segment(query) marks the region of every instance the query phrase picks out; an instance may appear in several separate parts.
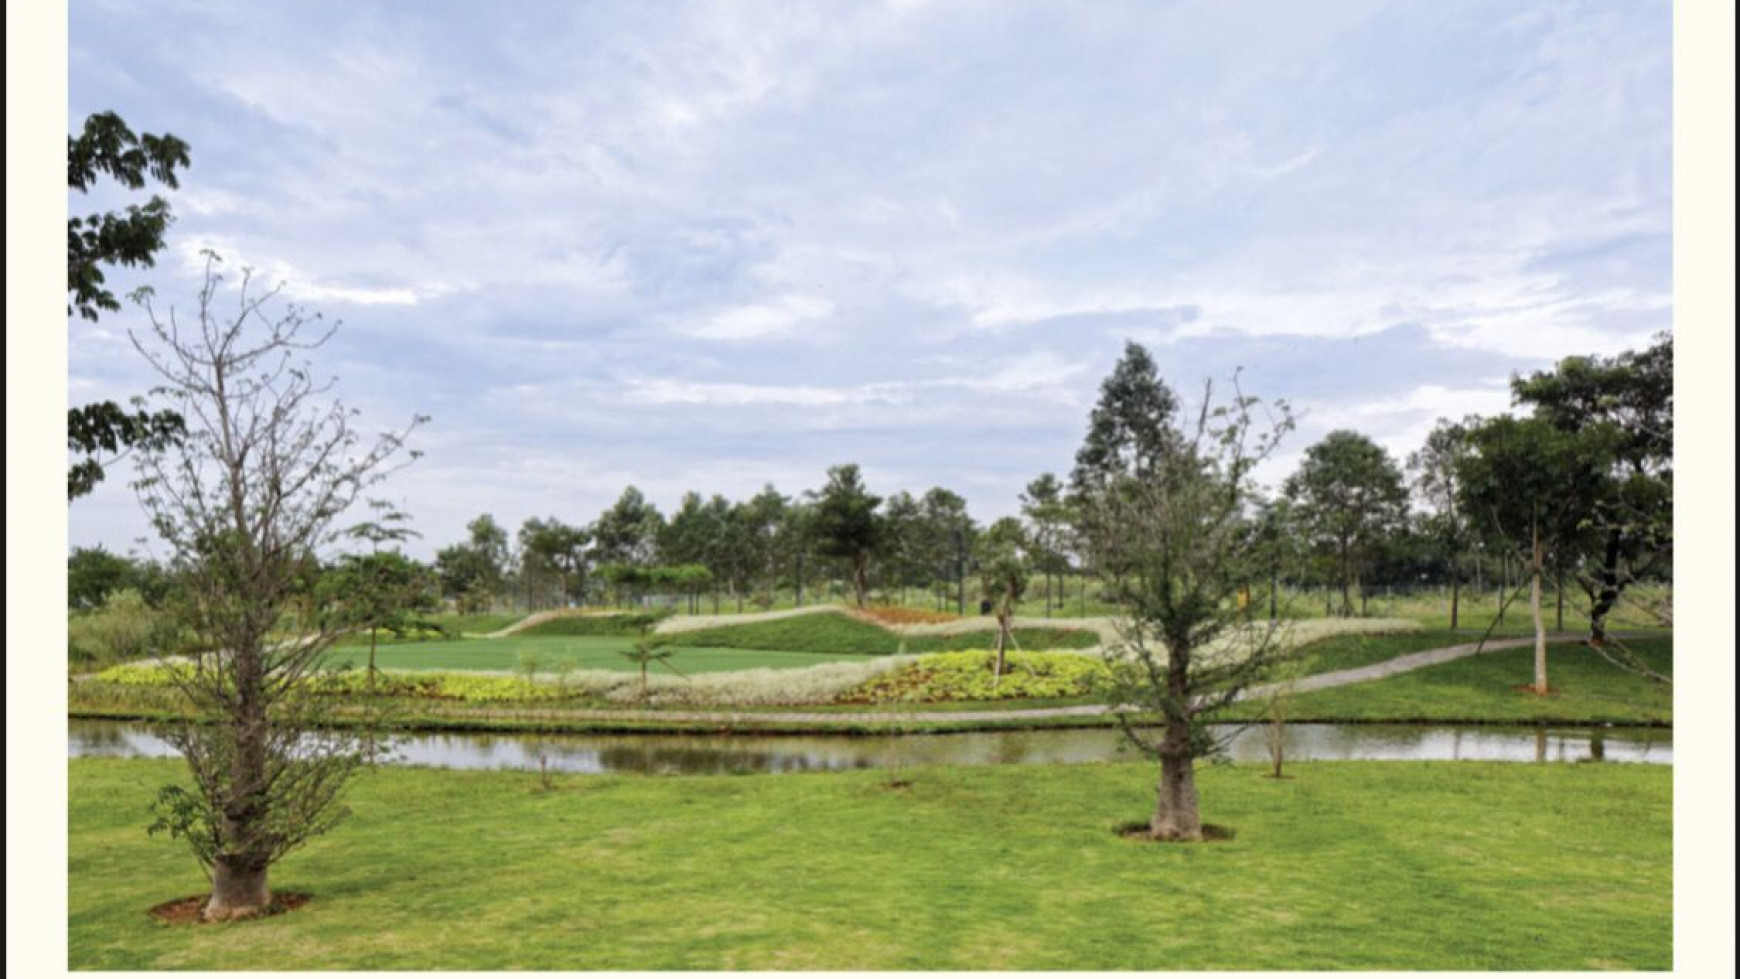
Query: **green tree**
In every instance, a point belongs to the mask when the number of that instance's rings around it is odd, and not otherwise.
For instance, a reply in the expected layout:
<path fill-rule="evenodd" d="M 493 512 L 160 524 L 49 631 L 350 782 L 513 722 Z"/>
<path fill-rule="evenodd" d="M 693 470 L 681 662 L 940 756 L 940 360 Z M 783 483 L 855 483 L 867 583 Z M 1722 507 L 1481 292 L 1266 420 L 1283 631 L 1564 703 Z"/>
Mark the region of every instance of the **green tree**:
<path fill-rule="evenodd" d="M 69 217 L 67 267 L 68 313 L 96 323 L 101 313 L 120 311 L 121 305 L 108 287 L 104 267 L 152 267 L 173 217 L 167 202 L 154 194 L 144 205 L 130 205 L 124 210 Z M 135 134 L 115 112 L 100 112 L 87 118 L 80 134 L 68 137 L 68 190 L 86 194 L 104 175 L 133 191 L 145 188 L 148 177 L 172 189 L 178 188 L 177 169 L 190 165 L 189 146 L 173 135 Z M 68 470 L 68 501 L 89 494 L 105 476 L 105 468 L 133 449 L 162 449 L 181 436 L 185 426 L 179 414 L 169 409 L 147 413 L 136 403 L 132 412 L 111 401 L 80 406 L 68 410 L 68 448 L 78 459 Z"/>
<path fill-rule="evenodd" d="M 1450 629 L 1458 629 L 1463 555 L 1470 542 L 1467 517 L 1460 508 L 1461 497 L 1459 475 L 1469 450 L 1469 432 L 1480 424 L 1478 417 L 1468 416 L 1459 423 L 1440 418 L 1420 449 L 1409 455 L 1408 468 L 1412 474 L 1414 490 L 1426 505 L 1425 533 L 1437 546 L 1448 570 L 1451 590 Z"/>
<path fill-rule="evenodd" d="M 1154 468 L 1163 456 L 1176 448 L 1177 429 L 1173 426 L 1179 405 L 1175 393 L 1160 379 L 1155 362 L 1144 346 L 1127 340 L 1122 356 L 1101 386 L 1100 397 L 1090 416 L 1088 434 L 1077 454 L 1071 483 L 1079 490 L 1099 485 L 1109 480 L 1125 477 L 1140 478 Z"/>
<path fill-rule="evenodd" d="M 442 594 L 454 599 L 464 612 L 487 611 L 501 590 L 509 564 L 508 534 L 490 514 L 484 513 L 467 524 L 468 541 L 438 550 L 436 557 L 436 568 L 441 584 Z"/>
<path fill-rule="evenodd" d="M 1066 550 L 1066 535 L 1070 525 L 1071 515 L 1063 483 L 1053 474 L 1045 473 L 1028 483 L 1021 497 L 1022 510 L 1030 529 L 1029 539 L 1034 568 L 1043 574 L 1045 583 L 1045 613 L 1048 618 L 1052 615 L 1054 601 L 1053 578 L 1068 572 L 1069 566 Z"/>
<path fill-rule="evenodd" d="M 877 511 L 882 498 L 869 493 L 864 485 L 857 464 L 844 464 L 828 469 L 828 483 L 814 495 L 813 532 L 818 555 L 844 561 L 849 568 L 856 604 L 862 607 L 867 599 L 869 566 L 878 548 L 882 527 Z"/>
<path fill-rule="evenodd" d="M 1407 495 L 1400 470 L 1385 450 L 1367 437 L 1352 431 L 1339 429 L 1309 448 L 1299 469 L 1286 481 L 1285 490 L 1314 546 L 1334 564 L 1341 591 L 1341 616 L 1353 616 L 1352 592 L 1390 534 L 1405 519 Z"/>
<path fill-rule="evenodd" d="M 964 611 L 966 562 L 973 551 L 978 531 L 962 496 L 943 487 L 933 487 L 920 498 L 921 518 L 921 561 L 936 577 L 939 582 L 952 582 L 959 609 Z M 939 601 L 946 592 L 940 587 L 938 593 Z"/>
<path fill-rule="evenodd" d="M 347 537 L 368 544 L 368 554 L 343 556 L 336 568 L 328 572 L 323 583 L 331 592 L 324 606 L 342 610 L 354 627 L 369 629 L 368 677 L 372 687 L 376 672 L 376 650 L 379 629 L 403 633 L 414 611 L 431 611 L 438 600 L 433 572 L 395 550 L 382 552 L 382 545 L 398 545 L 422 535 L 409 527 L 410 517 L 389 501 L 376 499 L 366 502 L 372 516 L 344 531 Z"/>
<path fill-rule="evenodd" d="M 1546 633 L 1541 610 L 1542 583 L 1547 569 L 1559 550 L 1575 544 L 1595 503 L 1606 491 L 1610 463 L 1617 439 L 1611 426 L 1598 425 L 1567 432 L 1542 418 L 1518 419 L 1504 415 L 1484 422 L 1469 432 L 1468 451 L 1458 467 L 1463 511 L 1495 531 L 1521 560 L 1531 582 L 1531 608 L 1535 633 L 1535 693 L 1548 693 Z"/>
<path fill-rule="evenodd" d="M 574 602 L 584 594 L 588 564 L 587 552 L 590 536 L 585 529 L 568 525 L 553 517 L 545 519 L 527 518 L 518 532 L 521 576 L 529 592 L 537 581 L 553 582 L 561 602 Z"/>
<path fill-rule="evenodd" d="M 321 586 L 325 591 L 319 607 L 324 610 L 331 627 L 345 629 L 367 629 L 369 634 L 367 673 L 371 687 L 377 674 L 377 639 L 381 630 L 401 635 L 417 622 L 416 613 L 434 611 L 437 601 L 437 579 L 430 569 L 397 550 L 386 550 L 342 555 L 322 579 Z"/>
<path fill-rule="evenodd" d="M 1272 453 L 1293 422 L 1284 402 L 1257 421 L 1258 401 L 1241 393 L 1235 378 L 1232 397 L 1218 404 L 1209 388 L 1191 429 L 1178 428 L 1141 473 L 1107 478 L 1084 494 L 1083 505 L 1092 509 L 1087 544 L 1097 566 L 1122 566 L 1130 572 L 1112 587 L 1113 597 L 1126 612 L 1119 618 L 1120 640 L 1106 651 L 1112 679 L 1107 692 L 1128 741 L 1160 762 L 1161 771 L 1149 834 L 1163 840 L 1200 840 L 1203 834 L 1194 762 L 1224 748 L 1203 721 L 1266 675 L 1282 658 L 1277 624 L 1247 625 L 1235 597 L 1269 561 L 1247 523 L 1257 495 L 1250 472 Z M 1157 737 L 1141 720 L 1157 715 L 1162 723 Z"/>
<path fill-rule="evenodd" d="M 665 520 L 656 508 L 634 485 L 625 488 L 618 500 L 595 521 L 591 528 L 594 557 L 598 562 L 650 566 L 657 561 L 659 538 Z"/>
<path fill-rule="evenodd" d="M 1518 404 L 1531 406 L 1536 415 L 1564 432 L 1578 432 L 1595 425 L 1609 428 L 1613 453 L 1604 492 L 1588 500 L 1585 522 L 1592 541 L 1570 563 L 1579 569 L 1576 577 L 1590 599 L 1590 641 L 1598 647 L 1607 641 L 1606 620 L 1630 584 L 1670 569 L 1672 553 L 1673 441 L 1673 359 L 1671 334 L 1662 333 L 1648 349 L 1623 352 L 1615 357 L 1571 357 L 1560 361 L 1552 370 L 1512 379 L 1513 398 Z"/>
<path fill-rule="evenodd" d="M 138 572 L 134 561 L 129 558 L 112 554 L 99 546 L 94 548 L 76 548 L 69 554 L 67 564 L 68 588 L 68 608 L 86 610 L 101 607 L 109 594 L 132 585 Z"/>
<path fill-rule="evenodd" d="M 982 595 L 991 604 L 997 625 L 994 676 L 998 681 L 1005 670 L 1007 645 L 1010 639 L 1013 611 L 1026 592 L 1030 570 L 1030 544 L 1026 533 L 1019 520 L 1012 517 L 1004 517 L 992 523 L 978 540 L 978 564 Z"/>
<path fill-rule="evenodd" d="M 884 532 L 880 535 L 877 563 L 882 570 L 883 585 L 898 588 L 899 603 L 904 605 L 908 586 L 924 584 L 925 564 L 924 560 L 925 540 L 924 512 L 920 501 L 907 491 L 900 491 L 890 495 L 883 504 L 881 519 Z"/>

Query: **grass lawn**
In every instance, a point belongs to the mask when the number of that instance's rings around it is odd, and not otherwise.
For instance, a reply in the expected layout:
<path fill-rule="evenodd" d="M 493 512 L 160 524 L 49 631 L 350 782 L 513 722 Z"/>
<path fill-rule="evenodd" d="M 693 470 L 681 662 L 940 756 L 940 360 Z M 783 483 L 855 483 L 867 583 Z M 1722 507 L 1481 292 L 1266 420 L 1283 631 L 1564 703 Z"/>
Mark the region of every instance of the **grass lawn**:
<path fill-rule="evenodd" d="M 436 643 L 404 643 L 378 646 L 376 665 L 382 669 L 427 670 L 478 670 L 511 671 L 519 668 L 522 656 L 536 656 L 541 671 L 554 671 L 567 661 L 578 669 L 639 670 L 619 653 L 632 647 L 632 638 L 611 636 L 514 636 L 497 639 L 473 639 Z M 850 653 L 821 653 L 774 648 L 762 649 L 701 648 L 686 641 L 670 647 L 676 651 L 670 662 L 685 674 L 734 670 L 813 666 L 821 663 L 864 658 Z M 328 662 L 361 666 L 367 663 L 367 647 L 337 646 L 328 656 Z"/>
<path fill-rule="evenodd" d="M 1577 643 L 1548 646 L 1548 676 L 1551 693 L 1543 698 L 1517 688 L 1533 681 L 1533 647 L 1525 647 L 1484 653 L 1370 682 L 1296 695 L 1286 710 L 1292 720 L 1425 720 L 1509 722 L 1672 722 L 1673 695 L 1671 685 L 1642 678 L 1611 665 L 1598 653 Z M 1673 663 L 1672 638 L 1654 638 L 1627 642 L 1656 670 L 1671 676 Z M 1234 713 L 1255 711 L 1254 705 L 1242 705 Z"/>
<path fill-rule="evenodd" d="M 822 653 L 893 654 L 902 650 L 902 637 L 887 629 L 837 613 L 828 612 L 736 625 L 725 625 L 671 634 L 671 639 L 690 646 L 747 649 L 780 649 Z M 1066 627 L 1013 629 L 1016 646 L 1028 650 L 1079 649 L 1097 645 L 1099 636 L 1090 630 Z M 920 635 L 904 637 L 904 652 L 919 653 L 993 648 L 996 634 L 992 629 L 949 635 Z"/>
<path fill-rule="evenodd" d="M 1297 764 L 1293 781 L 1271 781 L 1252 766 L 1205 769 L 1200 780 L 1208 820 L 1235 828 L 1234 841 L 1190 846 L 1130 842 L 1111 832 L 1151 806 L 1153 769 L 1139 764 L 906 769 L 911 786 L 890 790 L 884 773 L 695 777 L 567 776 L 542 792 L 537 774 L 383 768 L 360 779 L 350 797 L 354 818 L 274 870 L 275 888 L 313 892 L 313 902 L 288 915 L 224 926 L 164 927 L 144 915 L 150 905 L 202 891 L 205 881 L 179 843 L 145 836 L 146 808 L 157 786 L 182 774 L 179 763 L 85 759 L 69 762 L 69 956 L 72 969 L 1102 969 L 1668 969 L 1671 965 L 1671 769 L 1652 766 L 1389 763 Z"/>

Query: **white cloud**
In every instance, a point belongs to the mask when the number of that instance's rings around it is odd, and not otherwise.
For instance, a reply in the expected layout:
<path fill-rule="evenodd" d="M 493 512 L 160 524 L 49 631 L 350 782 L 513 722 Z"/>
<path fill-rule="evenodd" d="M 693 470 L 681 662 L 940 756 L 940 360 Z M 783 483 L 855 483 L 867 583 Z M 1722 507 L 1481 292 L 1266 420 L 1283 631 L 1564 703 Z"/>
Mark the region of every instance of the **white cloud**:
<path fill-rule="evenodd" d="M 717 340 L 753 340 L 792 334 L 800 327 L 825 318 L 834 312 L 834 305 L 825 299 L 792 295 L 768 303 L 740 306 L 722 311 L 701 322 L 681 329 L 683 333 L 702 338 Z"/>

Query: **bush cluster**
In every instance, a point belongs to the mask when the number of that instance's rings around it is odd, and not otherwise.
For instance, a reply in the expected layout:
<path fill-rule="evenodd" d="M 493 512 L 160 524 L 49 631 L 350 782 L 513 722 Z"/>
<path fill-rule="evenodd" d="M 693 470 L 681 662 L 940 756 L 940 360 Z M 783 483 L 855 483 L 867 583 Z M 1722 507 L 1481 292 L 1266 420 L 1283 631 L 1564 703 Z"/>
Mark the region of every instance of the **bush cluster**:
<path fill-rule="evenodd" d="M 108 664 L 140 659 L 174 647 L 178 631 L 166 615 L 151 608 L 138 590 L 129 588 L 109 593 L 101 607 L 95 611 L 71 613 L 68 619 L 68 657 L 70 667 L 92 669 Z"/>
<path fill-rule="evenodd" d="M 1069 653 L 1007 652 L 1003 676 L 995 676 L 995 652 L 975 650 L 927 655 L 905 667 L 869 681 L 839 698 L 846 703 L 986 701 L 1020 699 L 1055 699 L 1088 696 L 1109 676 L 1107 665 L 1097 658 Z"/>

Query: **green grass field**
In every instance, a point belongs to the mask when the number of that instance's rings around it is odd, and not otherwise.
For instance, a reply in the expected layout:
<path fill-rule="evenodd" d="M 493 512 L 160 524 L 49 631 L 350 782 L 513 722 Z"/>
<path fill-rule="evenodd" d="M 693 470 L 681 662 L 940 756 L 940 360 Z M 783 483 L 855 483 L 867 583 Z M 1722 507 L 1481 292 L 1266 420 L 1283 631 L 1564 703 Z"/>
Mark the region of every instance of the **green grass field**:
<path fill-rule="evenodd" d="M 672 634 L 669 639 L 689 646 L 746 649 L 775 649 L 813 652 L 883 655 L 900 652 L 917 653 L 993 648 L 996 634 L 990 629 L 951 635 L 921 635 L 902 637 L 890 630 L 837 613 L 827 612 L 759 622 L 720 626 Z M 1051 628 L 1018 628 L 1013 631 L 1015 642 L 1021 649 L 1036 650 L 1085 648 L 1098 644 L 1098 635 L 1085 629 Z"/>
<path fill-rule="evenodd" d="M 380 669 L 516 671 L 525 655 L 536 658 L 540 672 L 555 672 L 568 663 L 575 669 L 639 670 L 619 653 L 632 647 L 634 639 L 614 636 L 514 636 L 497 639 L 471 639 L 437 643 L 383 644 L 377 648 L 376 663 Z M 819 663 L 863 659 L 852 653 L 824 653 L 776 649 L 703 648 L 685 643 L 668 646 L 676 653 L 669 662 L 685 674 L 761 668 L 810 667 Z M 337 646 L 328 656 L 329 663 L 359 666 L 367 663 L 367 647 Z"/>
<path fill-rule="evenodd" d="M 1673 716 L 1673 686 L 1636 676 L 1610 664 L 1597 652 L 1579 644 L 1557 644 L 1548 646 L 1549 695 L 1542 697 L 1518 688 L 1533 681 L 1533 648 L 1527 647 L 1484 653 L 1374 681 L 1296 695 L 1287 706 L 1288 717 L 1298 720 L 1424 720 L 1498 722 L 1578 722 L 1671 723 Z M 1673 675 L 1673 646 L 1671 638 L 1651 638 L 1627 643 L 1658 672 Z M 1236 717 L 1257 711 L 1257 705 L 1243 705 L 1232 712 Z"/>
<path fill-rule="evenodd" d="M 885 773 L 696 777 L 571 776 L 542 791 L 537 775 L 384 768 L 360 778 L 350 797 L 354 818 L 278 866 L 274 887 L 314 893 L 313 902 L 289 915 L 223 926 L 162 926 L 144 914 L 153 904 L 201 892 L 206 882 L 180 843 L 145 835 L 146 809 L 157 786 L 181 775 L 178 763 L 84 759 L 69 762 L 69 963 L 73 969 L 653 969 L 967 970 L 1668 969 L 1672 963 L 1671 769 L 1652 766 L 1447 763 L 1326 763 L 1293 765 L 1294 780 L 1272 781 L 1251 766 L 1207 768 L 1200 777 L 1206 819 L 1237 831 L 1231 842 L 1167 846 L 1118 838 L 1112 828 L 1148 813 L 1154 772 L 1147 764 L 906 769 L 909 787 L 888 789 Z"/>

